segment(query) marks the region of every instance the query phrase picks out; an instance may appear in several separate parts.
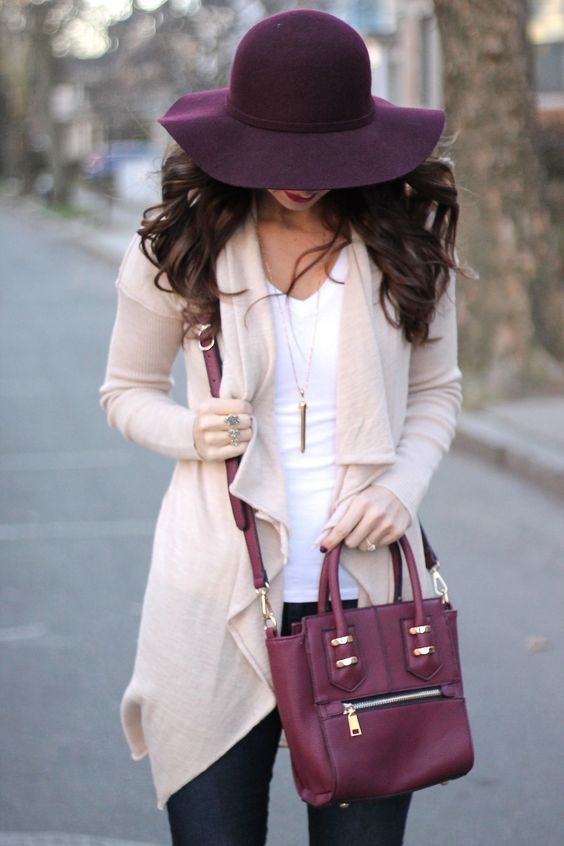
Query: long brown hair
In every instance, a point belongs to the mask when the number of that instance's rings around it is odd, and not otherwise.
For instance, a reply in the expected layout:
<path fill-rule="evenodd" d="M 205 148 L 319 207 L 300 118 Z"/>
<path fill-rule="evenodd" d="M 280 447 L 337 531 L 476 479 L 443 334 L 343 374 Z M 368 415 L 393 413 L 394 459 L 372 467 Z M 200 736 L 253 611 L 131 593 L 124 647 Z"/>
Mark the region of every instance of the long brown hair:
<path fill-rule="evenodd" d="M 290 290 L 300 276 L 317 262 L 329 256 L 345 243 L 350 243 L 349 224 L 353 226 L 363 240 L 372 259 L 381 270 L 380 303 L 389 322 L 403 331 L 408 342 L 419 344 L 429 341 L 429 327 L 437 303 L 447 287 L 450 269 L 461 270 L 455 259 L 455 245 L 459 208 L 453 170 L 448 158 L 430 157 L 411 172 L 387 182 L 355 188 L 331 190 L 319 200 L 321 222 L 334 234 L 331 241 L 302 254 L 321 251 L 321 255 L 296 275 L 299 258 L 295 264 Z M 185 338 L 206 317 L 214 333 L 220 329 L 219 292 L 216 276 L 216 262 L 218 254 L 252 209 L 253 189 L 229 185 L 216 180 L 200 169 L 178 145 L 173 143 L 163 158 L 161 170 L 162 202 L 145 209 L 139 233 L 144 254 L 158 269 L 153 282 L 161 290 L 160 277 L 165 274 L 171 288 L 187 300 L 183 313 L 186 323 Z M 345 240 L 335 246 L 340 235 Z"/>

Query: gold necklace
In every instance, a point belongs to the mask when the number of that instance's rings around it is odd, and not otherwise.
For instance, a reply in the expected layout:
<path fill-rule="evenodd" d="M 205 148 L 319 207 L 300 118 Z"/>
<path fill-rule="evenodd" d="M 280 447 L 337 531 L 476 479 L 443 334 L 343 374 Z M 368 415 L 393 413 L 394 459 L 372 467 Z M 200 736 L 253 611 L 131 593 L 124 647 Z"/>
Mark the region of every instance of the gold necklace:
<path fill-rule="evenodd" d="M 304 386 L 299 385 L 297 374 L 282 307 L 279 301 L 280 297 L 276 297 L 291 362 L 296 386 L 301 398 L 298 407 L 300 415 L 300 450 L 303 454 L 306 446 L 306 423 L 307 401 L 305 398 L 305 392 L 308 386 L 313 352 L 315 341 L 319 312 L 319 302 L 321 285 L 317 288 L 316 307 L 316 313 L 314 327 L 307 365 Z M 274 287 L 270 268 L 265 256 L 257 219 L 255 223 L 258 241 L 262 259 L 268 279 Z M 294 333 L 294 337 L 297 345 L 297 340 Z M 289 297 L 285 295 L 288 301 Z"/>

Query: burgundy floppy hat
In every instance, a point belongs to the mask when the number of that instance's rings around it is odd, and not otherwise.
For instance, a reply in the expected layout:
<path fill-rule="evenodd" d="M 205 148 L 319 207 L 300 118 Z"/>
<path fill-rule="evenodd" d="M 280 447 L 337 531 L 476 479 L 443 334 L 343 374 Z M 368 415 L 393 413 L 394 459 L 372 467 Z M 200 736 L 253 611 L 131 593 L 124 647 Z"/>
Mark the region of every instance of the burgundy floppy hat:
<path fill-rule="evenodd" d="M 255 24 L 242 38 L 235 53 L 228 88 L 186 93 L 177 99 L 158 121 L 200 168 L 219 181 L 243 187 L 300 190 L 316 190 L 352 187 L 386 181 L 410 172 L 432 152 L 443 130 L 445 115 L 442 110 L 398 106 L 371 94 L 371 68 L 367 47 L 357 31 L 338 17 L 318 10 L 300 8 L 272 15 Z"/>

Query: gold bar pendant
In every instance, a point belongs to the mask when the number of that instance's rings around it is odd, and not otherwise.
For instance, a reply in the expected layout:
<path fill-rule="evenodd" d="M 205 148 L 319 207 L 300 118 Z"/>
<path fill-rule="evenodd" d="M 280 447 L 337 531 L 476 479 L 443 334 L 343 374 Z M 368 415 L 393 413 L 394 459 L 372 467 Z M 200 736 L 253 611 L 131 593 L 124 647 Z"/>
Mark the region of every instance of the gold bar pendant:
<path fill-rule="evenodd" d="M 301 418 L 300 446 L 302 454 L 305 450 L 306 428 L 306 416 L 307 402 L 303 401 L 299 403 L 299 407 Z"/>

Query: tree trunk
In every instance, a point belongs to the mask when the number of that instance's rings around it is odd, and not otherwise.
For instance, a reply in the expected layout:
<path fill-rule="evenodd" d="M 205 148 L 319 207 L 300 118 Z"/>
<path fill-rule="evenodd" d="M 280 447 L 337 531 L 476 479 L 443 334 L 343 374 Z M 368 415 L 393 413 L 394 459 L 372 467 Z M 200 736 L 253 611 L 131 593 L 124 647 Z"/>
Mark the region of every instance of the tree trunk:
<path fill-rule="evenodd" d="M 0 78 L 5 90 L 5 124 L 3 128 L 3 140 L 5 169 L 3 174 L 8 178 L 19 179 L 19 193 L 27 193 L 32 190 L 33 179 L 28 152 L 27 133 L 26 125 L 28 107 L 30 47 L 28 32 L 13 31 L 9 28 L 5 9 L 0 7 Z"/>
<path fill-rule="evenodd" d="M 43 125 L 46 129 L 49 137 L 48 160 L 53 180 L 52 201 L 65 204 L 69 201 L 70 185 L 64 165 L 62 143 L 62 130 L 53 113 L 53 94 L 55 82 L 55 59 L 51 46 L 51 38 L 46 26 L 46 21 L 49 11 L 49 4 L 31 5 L 28 10 L 31 38 L 34 60 L 34 96 L 29 104 L 40 111 Z"/>
<path fill-rule="evenodd" d="M 461 207 L 460 228 L 460 254 L 479 273 L 479 280 L 459 279 L 460 325 L 460 355 L 467 385 L 466 396 L 470 404 L 493 398 L 517 396 L 533 390 L 548 390 L 564 384 L 564 290 L 551 222 L 544 197 L 545 176 L 535 141 L 535 114 L 532 51 L 526 35 L 527 0 L 433 0 L 442 42 L 447 133 L 455 136 L 452 149 Z"/>

